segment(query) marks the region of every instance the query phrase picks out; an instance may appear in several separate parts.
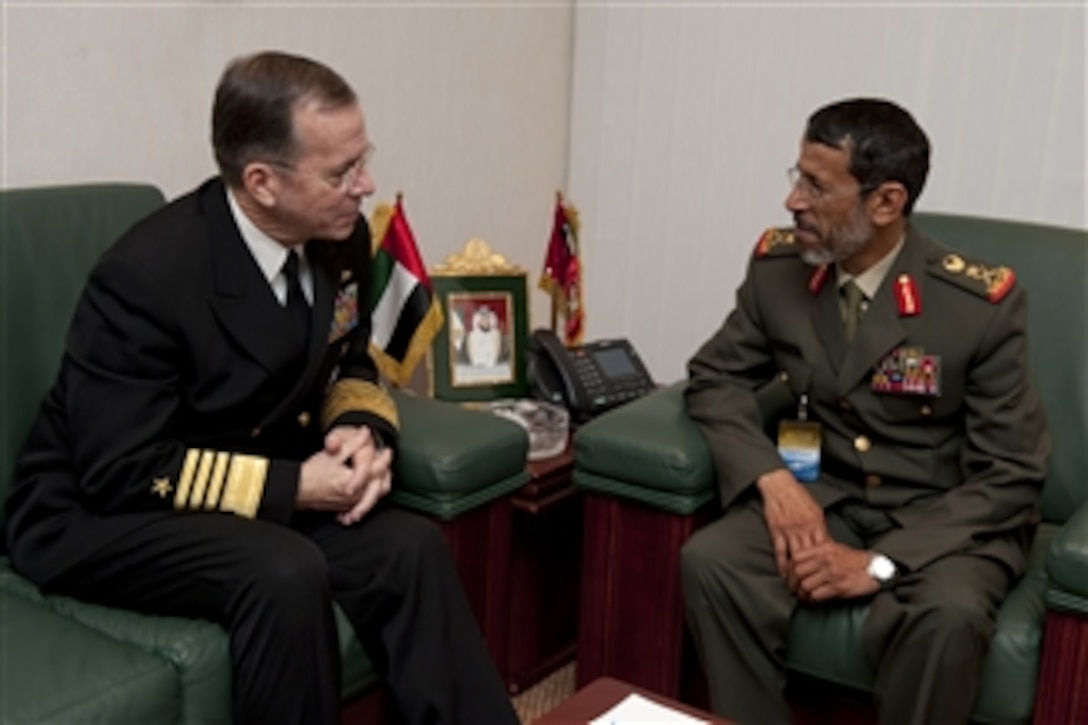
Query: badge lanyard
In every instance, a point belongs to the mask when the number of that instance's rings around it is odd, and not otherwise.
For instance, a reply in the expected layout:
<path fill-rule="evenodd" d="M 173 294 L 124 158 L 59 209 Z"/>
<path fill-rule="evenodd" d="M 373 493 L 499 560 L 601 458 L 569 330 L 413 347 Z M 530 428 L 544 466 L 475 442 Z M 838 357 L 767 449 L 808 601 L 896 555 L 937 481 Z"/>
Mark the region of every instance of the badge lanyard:
<path fill-rule="evenodd" d="M 808 420 L 808 393 L 802 393 L 799 400 L 796 419 L 780 421 L 778 431 L 778 448 L 781 458 L 795 478 L 800 482 L 809 483 L 817 481 L 820 475 L 821 438 L 822 432 L 820 423 Z"/>

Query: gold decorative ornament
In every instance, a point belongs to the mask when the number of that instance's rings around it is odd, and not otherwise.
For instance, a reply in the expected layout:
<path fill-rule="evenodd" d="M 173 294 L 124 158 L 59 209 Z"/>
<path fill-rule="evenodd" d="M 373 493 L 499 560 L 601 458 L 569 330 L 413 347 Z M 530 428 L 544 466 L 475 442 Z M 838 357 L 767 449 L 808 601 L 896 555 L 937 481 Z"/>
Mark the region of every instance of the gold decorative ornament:
<path fill-rule="evenodd" d="M 503 255 L 494 252 L 483 239 L 473 238 L 466 242 L 462 251 L 449 256 L 442 262 L 432 269 L 431 274 L 437 276 L 476 276 L 499 275 L 503 276 L 525 274 L 526 270 L 516 265 L 509 263 Z"/>

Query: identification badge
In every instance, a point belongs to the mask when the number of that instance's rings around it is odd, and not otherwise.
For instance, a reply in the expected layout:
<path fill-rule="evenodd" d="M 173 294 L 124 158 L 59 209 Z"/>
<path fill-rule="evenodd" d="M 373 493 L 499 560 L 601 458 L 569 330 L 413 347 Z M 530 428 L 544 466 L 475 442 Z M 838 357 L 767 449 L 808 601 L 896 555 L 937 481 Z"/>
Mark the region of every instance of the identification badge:
<path fill-rule="evenodd" d="M 820 474 L 821 440 L 821 426 L 818 422 L 803 420 L 784 420 L 779 423 L 778 438 L 778 450 L 781 458 L 795 478 L 800 482 L 809 483 L 818 481 Z"/>
<path fill-rule="evenodd" d="M 328 337 L 330 343 L 344 336 L 359 324 L 358 303 L 358 283 L 352 282 L 339 290 L 335 299 L 333 317 Z"/>

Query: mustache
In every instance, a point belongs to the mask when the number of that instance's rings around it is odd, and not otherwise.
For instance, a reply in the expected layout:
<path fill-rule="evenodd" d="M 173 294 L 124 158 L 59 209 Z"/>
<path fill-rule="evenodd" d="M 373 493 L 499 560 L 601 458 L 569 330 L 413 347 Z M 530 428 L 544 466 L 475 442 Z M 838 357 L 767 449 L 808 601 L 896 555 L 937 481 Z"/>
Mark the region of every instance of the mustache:
<path fill-rule="evenodd" d="M 794 228 L 799 230 L 814 233 L 818 232 L 816 226 L 807 222 L 799 215 L 793 215 Z"/>

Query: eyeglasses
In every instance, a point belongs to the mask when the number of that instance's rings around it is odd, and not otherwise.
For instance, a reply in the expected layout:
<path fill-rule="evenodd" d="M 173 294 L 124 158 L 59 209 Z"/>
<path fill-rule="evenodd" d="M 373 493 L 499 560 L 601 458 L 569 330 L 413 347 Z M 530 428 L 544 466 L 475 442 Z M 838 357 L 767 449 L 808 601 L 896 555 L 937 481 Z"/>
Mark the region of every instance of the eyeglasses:
<path fill-rule="evenodd" d="M 796 189 L 812 202 L 817 203 L 851 193 L 841 189 L 836 190 L 826 188 L 815 178 L 803 172 L 795 165 L 787 169 L 787 178 L 791 189 Z M 880 184 L 862 184 L 857 192 L 859 196 L 864 196 L 876 189 Z"/>
<path fill-rule="evenodd" d="M 341 192 L 345 192 L 357 183 L 360 178 L 365 172 L 376 151 L 376 146 L 370 143 L 364 150 L 361 156 L 339 171 L 323 173 L 317 175 L 331 187 Z M 290 162 L 278 160 L 272 160 L 267 163 L 289 170 L 299 172 L 298 168 Z"/>

